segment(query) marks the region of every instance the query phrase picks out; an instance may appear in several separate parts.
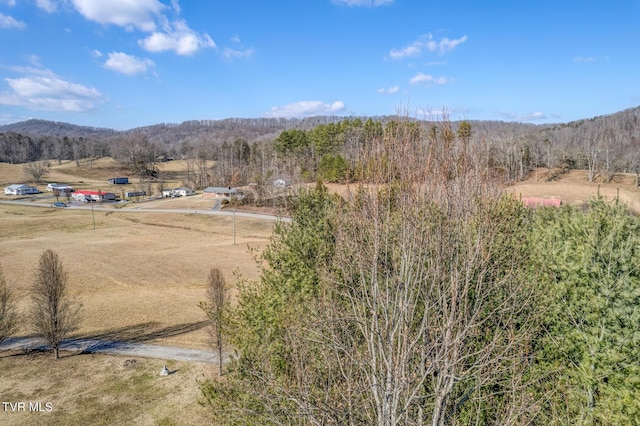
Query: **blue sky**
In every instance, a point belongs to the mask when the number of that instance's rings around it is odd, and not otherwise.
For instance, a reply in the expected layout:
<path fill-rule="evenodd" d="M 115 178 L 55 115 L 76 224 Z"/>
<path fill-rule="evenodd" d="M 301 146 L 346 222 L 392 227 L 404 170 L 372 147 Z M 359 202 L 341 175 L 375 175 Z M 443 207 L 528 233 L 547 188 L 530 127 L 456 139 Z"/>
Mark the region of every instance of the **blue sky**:
<path fill-rule="evenodd" d="M 0 0 L 0 124 L 38 118 L 84 125 L 122 129 L 165 122 L 236 117 L 300 117 L 323 114 L 368 116 L 397 114 L 436 118 L 445 110 L 451 119 L 483 119 L 540 123 L 563 122 L 606 114 L 640 105 L 640 1 L 535 1 L 321 0 Z"/>

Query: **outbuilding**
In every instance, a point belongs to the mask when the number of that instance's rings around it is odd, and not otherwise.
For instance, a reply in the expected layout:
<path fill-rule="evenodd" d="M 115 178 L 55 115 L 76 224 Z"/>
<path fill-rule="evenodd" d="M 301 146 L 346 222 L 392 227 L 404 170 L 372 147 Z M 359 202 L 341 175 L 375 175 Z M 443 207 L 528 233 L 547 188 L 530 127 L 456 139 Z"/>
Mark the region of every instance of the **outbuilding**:
<path fill-rule="evenodd" d="M 40 191 L 35 187 L 23 184 L 12 184 L 4 189 L 5 195 L 19 195 L 38 194 Z"/>
<path fill-rule="evenodd" d="M 116 177 L 108 179 L 108 183 L 111 184 L 128 184 L 129 182 L 128 177 Z"/>

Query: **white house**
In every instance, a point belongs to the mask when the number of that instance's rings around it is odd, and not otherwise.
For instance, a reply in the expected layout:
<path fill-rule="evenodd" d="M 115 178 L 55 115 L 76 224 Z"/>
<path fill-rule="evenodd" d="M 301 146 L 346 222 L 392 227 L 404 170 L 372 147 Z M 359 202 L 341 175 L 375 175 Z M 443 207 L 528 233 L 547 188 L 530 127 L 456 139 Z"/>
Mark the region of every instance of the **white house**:
<path fill-rule="evenodd" d="M 196 193 L 193 189 L 187 188 L 176 188 L 174 189 L 173 190 L 173 194 L 181 196 L 188 196 L 195 195 Z"/>
<path fill-rule="evenodd" d="M 196 191 L 192 189 L 188 188 L 177 188 L 173 189 L 163 190 L 162 194 L 165 198 L 169 197 L 173 197 L 188 196 L 196 195 Z"/>
<path fill-rule="evenodd" d="M 15 184 L 5 187 L 5 195 L 17 195 L 36 194 L 40 192 L 37 188 L 30 186 L 22 184 Z"/>
<path fill-rule="evenodd" d="M 69 186 L 69 185 L 53 183 L 49 183 L 47 186 L 47 191 L 71 192 L 75 192 L 74 191 L 73 187 Z"/>

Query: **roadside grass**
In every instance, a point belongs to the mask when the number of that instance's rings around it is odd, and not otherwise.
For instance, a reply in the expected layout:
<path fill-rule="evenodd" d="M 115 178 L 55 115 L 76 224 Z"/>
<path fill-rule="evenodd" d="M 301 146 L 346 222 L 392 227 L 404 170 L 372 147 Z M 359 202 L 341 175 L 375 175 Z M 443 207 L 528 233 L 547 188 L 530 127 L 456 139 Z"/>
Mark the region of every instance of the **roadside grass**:
<path fill-rule="evenodd" d="M 0 425 L 76 425 L 81 424 L 104 425 L 159 425 L 187 425 L 207 423 L 206 410 L 198 404 L 200 393 L 197 381 L 212 374 L 213 367 L 207 364 L 167 361 L 166 365 L 171 374 L 167 376 L 159 376 L 165 361 L 142 358 L 130 358 L 92 354 L 72 354 L 63 352 L 60 360 L 54 361 L 49 352 L 25 354 L 15 351 L 8 353 L 0 353 L 0 363 L 4 372 L 0 377 L 0 400 L 6 402 L 26 402 L 27 411 L 0 410 Z M 29 402 L 34 403 L 39 402 L 41 411 L 29 412 Z M 45 403 L 50 403 L 53 409 L 47 413 Z"/>

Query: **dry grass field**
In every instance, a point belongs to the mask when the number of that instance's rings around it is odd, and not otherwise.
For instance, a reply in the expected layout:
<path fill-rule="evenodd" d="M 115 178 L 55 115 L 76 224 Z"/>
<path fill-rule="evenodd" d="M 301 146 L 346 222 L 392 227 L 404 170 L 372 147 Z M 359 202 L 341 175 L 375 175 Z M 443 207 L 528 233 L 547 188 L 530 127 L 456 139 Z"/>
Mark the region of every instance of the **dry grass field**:
<path fill-rule="evenodd" d="M 3 372 L 0 376 L 0 401 L 13 403 L 26 402 L 26 411 L 12 411 L 0 406 L 0 425 L 56 425 L 63 426 L 88 425 L 186 425 L 209 424 L 205 409 L 198 404 L 200 393 L 197 382 L 213 372 L 214 366 L 184 362 L 166 362 L 167 368 L 174 373 L 163 377 L 158 375 L 165 362 L 158 360 L 138 358 L 131 365 L 126 358 L 91 354 L 73 355 L 61 352 L 62 358 L 53 362 L 49 353 L 38 353 L 27 355 L 0 355 L 0 362 Z M 40 411 L 28 412 L 29 403 L 40 403 Z"/>
<path fill-rule="evenodd" d="M 587 172 L 582 170 L 571 170 L 552 181 L 546 182 L 547 169 L 540 169 L 530 174 L 529 178 L 506 189 L 519 197 L 561 198 L 563 204 L 580 205 L 599 195 L 605 199 L 611 201 L 618 199 L 621 203 L 628 205 L 631 210 L 640 213 L 640 188 L 635 186 L 635 174 L 617 174 L 608 182 L 603 182 L 597 177 L 594 182 L 588 182 Z"/>
<path fill-rule="evenodd" d="M 262 249 L 267 242 L 273 225 L 270 221 L 243 218 L 236 218 L 236 245 L 232 245 L 232 218 L 206 215 L 109 211 L 95 211 L 96 227 L 94 231 L 91 211 L 0 205 L 0 256 L 7 280 L 20 296 L 19 306 L 22 311 L 27 310 L 28 299 L 25 295 L 39 257 L 44 249 L 51 248 L 59 254 L 68 272 L 71 293 L 83 303 L 85 314 L 79 334 L 85 337 L 99 337 L 126 338 L 153 343 L 198 348 L 207 348 L 206 332 L 201 328 L 204 315 L 196 305 L 203 299 L 206 280 L 211 267 L 220 267 L 229 281 L 233 281 L 232 271 L 237 270 L 249 278 L 257 278 L 258 270 L 247 247 Z"/>

